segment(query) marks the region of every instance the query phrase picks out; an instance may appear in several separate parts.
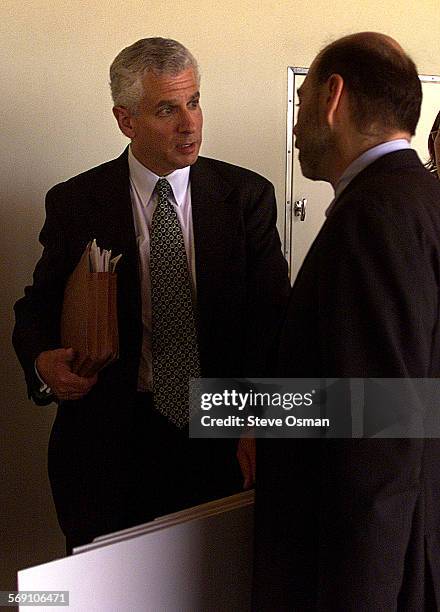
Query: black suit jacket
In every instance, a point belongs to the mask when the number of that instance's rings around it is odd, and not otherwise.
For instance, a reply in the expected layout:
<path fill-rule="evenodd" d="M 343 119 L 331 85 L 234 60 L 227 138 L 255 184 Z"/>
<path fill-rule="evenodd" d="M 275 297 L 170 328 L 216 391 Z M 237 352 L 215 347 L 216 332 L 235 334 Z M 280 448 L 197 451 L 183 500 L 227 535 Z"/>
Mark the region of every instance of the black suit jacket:
<path fill-rule="evenodd" d="M 439 596 L 440 583 L 440 443 L 438 439 L 268 440 L 259 446 L 256 521 L 256 555 L 254 605 L 257 610 L 381 611 L 437 609 L 428 607 L 432 578 Z M 440 376 L 439 290 L 440 286 L 440 183 L 423 168 L 414 151 L 406 150 L 388 154 L 368 166 L 346 187 L 310 249 L 292 290 L 280 346 L 280 375 L 287 377 L 400 377 L 425 378 Z"/>
<path fill-rule="evenodd" d="M 136 390 L 142 337 L 140 288 L 138 270 L 138 257 L 129 187 L 127 150 L 119 158 L 92 169 L 52 188 L 46 198 L 46 220 L 39 238 L 45 249 L 35 269 L 33 286 L 25 288 L 25 296 L 15 304 L 16 320 L 13 341 L 31 390 L 34 383 L 34 361 L 40 352 L 60 346 L 59 325 L 64 286 L 88 242 L 95 237 L 99 246 L 124 255 L 118 264 L 118 310 L 120 341 L 120 359 L 100 373 L 98 383 L 82 401 L 61 403 L 52 432 L 49 454 L 49 470 L 60 523 L 66 533 L 74 529 L 88 530 L 87 523 L 93 524 L 93 507 L 99 508 L 100 486 L 113 473 L 108 490 L 125 477 L 121 472 L 124 455 L 136 428 L 132 405 Z M 262 375 L 271 357 L 288 294 L 287 267 L 282 255 L 276 225 L 276 207 L 273 187 L 266 179 L 250 171 L 218 161 L 200 157 L 190 170 L 192 209 L 196 262 L 199 338 L 202 376 L 222 377 Z M 90 502 L 96 496 L 96 505 Z"/>

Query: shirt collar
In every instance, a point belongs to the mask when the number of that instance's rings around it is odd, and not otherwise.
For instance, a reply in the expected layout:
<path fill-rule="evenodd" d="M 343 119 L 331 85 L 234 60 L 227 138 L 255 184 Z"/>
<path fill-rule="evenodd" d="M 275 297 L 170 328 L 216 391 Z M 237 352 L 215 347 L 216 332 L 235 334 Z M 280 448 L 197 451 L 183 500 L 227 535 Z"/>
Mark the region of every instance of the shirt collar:
<path fill-rule="evenodd" d="M 353 178 L 369 165 L 377 159 L 388 153 L 404 149 L 410 148 L 409 142 L 405 139 L 398 139 L 382 143 L 369 149 L 362 154 L 349 165 L 344 172 L 335 186 L 335 198 L 339 197 L 339 196 L 345 188 L 353 179 Z"/>
<path fill-rule="evenodd" d="M 147 168 L 137 160 L 133 153 L 130 146 L 128 152 L 128 158 L 130 178 L 132 184 L 139 196 L 143 206 L 147 206 L 152 201 L 152 197 L 156 184 L 160 177 Z M 174 202 L 179 206 L 183 205 L 189 184 L 190 170 L 190 166 L 173 171 L 165 177 L 171 185 Z"/>
<path fill-rule="evenodd" d="M 328 216 L 333 208 L 336 201 L 347 186 L 359 173 L 376 160 L 389 153 L 400 150 L 410 148 L 410 143 L 405 139 L 397 139 L 382 143 L 367 150 L 351 163 L 346 169 L 335 186 L 335 197 L 327 209 L 324 215 Z"/>

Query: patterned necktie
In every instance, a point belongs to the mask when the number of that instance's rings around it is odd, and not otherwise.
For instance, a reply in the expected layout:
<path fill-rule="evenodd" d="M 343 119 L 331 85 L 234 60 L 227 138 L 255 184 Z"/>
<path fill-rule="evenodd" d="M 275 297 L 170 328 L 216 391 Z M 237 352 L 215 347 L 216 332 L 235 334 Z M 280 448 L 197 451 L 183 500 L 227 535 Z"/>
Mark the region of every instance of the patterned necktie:
<path fill-rule="evenodd" d="M 200 369 L 195 319 L 193 307 L 191 282 L 182 231 L 176 212 L 169 201 L 169 197 L 172 193 L 170 183 L 161 177 L 156 184 L 158 202 L 153 215 L 150 236 L 150 266 L 152 313 L 152 351 L 154 403 L 157 410 L 164 415 L 180 429 L 189 422 L 189 378 L 200 376 Z"/>

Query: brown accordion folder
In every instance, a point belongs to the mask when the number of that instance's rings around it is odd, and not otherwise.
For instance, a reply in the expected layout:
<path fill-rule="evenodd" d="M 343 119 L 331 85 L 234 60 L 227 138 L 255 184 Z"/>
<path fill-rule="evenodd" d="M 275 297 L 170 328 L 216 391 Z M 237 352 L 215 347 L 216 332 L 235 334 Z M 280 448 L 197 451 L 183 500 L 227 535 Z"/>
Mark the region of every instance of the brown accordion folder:
<path fill-rule="evenodd" d="M 72 348 L 77 352 L 72 368 L 73 372 L 85 377 L 90 377 L 118 358 L 119 347 L 117 313 L 117 276 L 115 272 L 91 272 L 90 254 L 91 244 L 89 243 L 76 267 L 69 278 L 65 288 L 61 322 L 61 338 L 62 346 L 66 348 Z"/>

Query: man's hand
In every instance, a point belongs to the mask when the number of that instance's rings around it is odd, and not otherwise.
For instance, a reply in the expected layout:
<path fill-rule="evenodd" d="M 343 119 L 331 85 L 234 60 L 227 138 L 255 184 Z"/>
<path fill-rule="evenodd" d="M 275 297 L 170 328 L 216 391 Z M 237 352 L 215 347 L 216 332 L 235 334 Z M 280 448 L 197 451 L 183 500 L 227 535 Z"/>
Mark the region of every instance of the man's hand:
<path fill-rule="evenodd" d="M 75 357 L 75 353 L 72 348 L 66 349 L 62 348 L 53 350 L 45 351 L 39 354 L 36 361 L 36 365 L 39 375 L 42 379 L 50 388 L 55 397 L 60 400 L 74 400 L 79 399 L 86 395 L 97 381 L 97 375 L 90 378 L 81 377 L 73 373 L 71 369 L 72 363 Z"/>
<path fill-rule="evenodd" d="M 237 456 L 244 480 L 243 489 L 247 490 L 253 487 L 255 483 L 256 473 L 256 442 L 254 437 L 241 437 L 238 443 Z"/>

